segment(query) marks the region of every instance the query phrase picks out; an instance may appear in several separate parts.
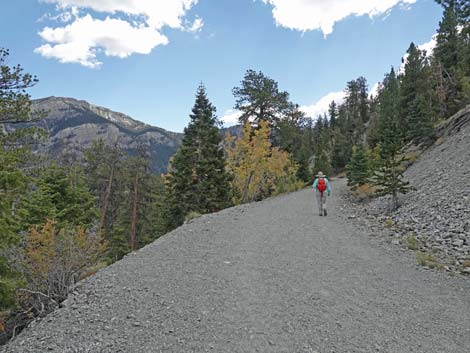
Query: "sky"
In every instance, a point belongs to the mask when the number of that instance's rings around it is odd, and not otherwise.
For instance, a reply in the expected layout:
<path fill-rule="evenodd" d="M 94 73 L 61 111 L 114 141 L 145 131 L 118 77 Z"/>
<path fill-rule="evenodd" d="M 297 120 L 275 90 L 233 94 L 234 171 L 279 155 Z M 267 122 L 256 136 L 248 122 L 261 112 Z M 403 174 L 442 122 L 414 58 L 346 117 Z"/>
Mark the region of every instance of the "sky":
<path fill-rule="evenodd" d="M 324 111 L 332 100 L 341 101 L 346 82 L 361 76 L 366 77 L 372 92 L 391 66 L 398 68 L 411 41 L 428 49 L 432 49 L 432 39 L 442 15 L 442 9 L 432 0 L 1 0 L 0 21 L 0 46 L 10 49 L 9 65 L 21 64 L 25 70 L 38 76 L 40 83 L 29 91 L 33 98 L 60 96 L 82 99 L 129 115 L 135 119 L 179 133 L 188 123 L 197 87 L 203 81 L 209 98 L 216 108 L 218 117 L 230 125 L 236 121 L 237 112 L 232 109 L 235 102 L 231 89 L 239 84 L 248 68 L 260 71 L 279 82 L 279 89 L 289 91 L 292 101 L 300 105 L 307 114 L 313 117 Z"/>

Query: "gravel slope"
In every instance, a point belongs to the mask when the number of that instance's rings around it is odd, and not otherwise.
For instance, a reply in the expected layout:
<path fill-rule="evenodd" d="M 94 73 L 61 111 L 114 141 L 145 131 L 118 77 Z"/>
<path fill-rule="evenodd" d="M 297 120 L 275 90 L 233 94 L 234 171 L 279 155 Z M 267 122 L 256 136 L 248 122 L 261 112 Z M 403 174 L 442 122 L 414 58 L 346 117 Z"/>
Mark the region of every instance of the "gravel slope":
<path fill-rule="evenodd" d="M 414 258 L 370 239 L 339 214 L 340 206 L 334 195 L 329 207 L 331 216 L 324 217 L 315 216 L 312 190 L 304 191 L 226 210 L 214 215 L 204 216 L 184 226 L 83 282 L 64 307 L 28 329 L 1 351 L 6 352 L 284 352 L 320 353 L 371 352 L 398 353 L 470 353 L 470 284 L 468 279 L 425 270 L 416 266 Z M 344 187 L 335 182 L 332 190 Z"/>
<path fill-rule="evenodd" d="M 391 214 L 387 211 L 389 203 L 389 198 L 377 198 L 365 205 L 365 212 L 377 219 L 382 224 L 386 223 L 386 218 L 390 217 L 398 227 L 397 231 L 398 239 L 406 244 L 405 238 L 412 234 L 416 236 L 424 250 L 432 250 L 451 271 L 462 271 L 470 274 L 470 216 L 470 105 L 448 120 L 438 135 L 440 137 L 437 143 L 423 153 L 420 157 L 405 173 L 405 177 L 417 190 L 400 196 L 402 206 Z"/>

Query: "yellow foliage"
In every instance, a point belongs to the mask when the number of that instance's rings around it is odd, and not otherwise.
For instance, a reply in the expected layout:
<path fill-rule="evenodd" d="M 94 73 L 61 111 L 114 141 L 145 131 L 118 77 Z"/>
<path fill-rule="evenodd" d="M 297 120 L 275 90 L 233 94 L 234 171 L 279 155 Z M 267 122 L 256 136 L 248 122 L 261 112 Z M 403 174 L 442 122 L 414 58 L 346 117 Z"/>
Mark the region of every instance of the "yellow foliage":
<path fill-rule="evenodd" d="M 370 172 L 372 172 L 376 171 L 380 168 L 381 164 L 381 146 L 378 144 L 372 149 L 367 150 L 368 167 Z"/>
<path fill-rule="evenodd" d="M 233 177 L 232 186 L 235 192 L 234 201 L 236 204 L 249 202 L 259 200 L 270 195 L 286 191 L 291 191 L 297 187 L 298 183 L 295 176 L 297 171 L 297 166 L 292 162 L 288 153 L 272 146 L 270 139 L 270 129 L 267 122 L 261 121 L 257 129 L 253 129 L 249 122 L 245 124 L 242 137 L 238 140 L 228 135 L 226 139 L 227 161 L 227 167 L 228 171 Z"/>
<path fill-rule="evenodd" d="M 367 183 L 366 184 L 359 186 L 353 191 L 353 195 L 360 201 L 369 199 L 373 197 L 376 193 L 377 191 L 377 187 L 371 184 Z"/>
<path fill-rule="evenodd" d="M 99 236 L 91 234 L 81 227 L 73 229 L 57 229 L 55 221 L 48 220 L 44 225 L 32 228 L 26 238 L 26 242 L 20 258 L 21 269 L 30 290 L 42 292 L 55 300 L 61 300 L 66 297 L 70 288 L 89 267 L 95 266 L 106 249 L 107 245 Z"/>

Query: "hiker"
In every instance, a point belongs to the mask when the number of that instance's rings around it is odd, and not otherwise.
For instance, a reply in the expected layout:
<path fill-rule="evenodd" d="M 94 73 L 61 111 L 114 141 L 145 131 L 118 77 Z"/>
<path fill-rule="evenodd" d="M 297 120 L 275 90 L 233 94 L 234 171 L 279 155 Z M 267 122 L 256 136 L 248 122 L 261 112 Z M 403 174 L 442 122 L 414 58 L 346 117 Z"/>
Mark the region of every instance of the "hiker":
<path fill-rule="evenodd" d="M 327 195 L 330 196 L 331 192 L 331 187 L 329 182 L 326 176 L 320 170 L 316 176 L 316 178 L 313 184 L 313 187 L 315 190 L 317 202 L 319 209 L 319 216 L 327 216 L 326 201 Z"/>

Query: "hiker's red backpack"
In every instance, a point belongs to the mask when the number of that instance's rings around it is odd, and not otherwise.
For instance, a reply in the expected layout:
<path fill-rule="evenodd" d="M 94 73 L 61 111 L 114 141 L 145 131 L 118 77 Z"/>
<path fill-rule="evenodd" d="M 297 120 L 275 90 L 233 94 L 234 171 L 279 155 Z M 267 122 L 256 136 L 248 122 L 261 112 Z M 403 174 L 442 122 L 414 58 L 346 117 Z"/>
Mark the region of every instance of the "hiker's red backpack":
<path fill-rule="evenodd" d="M 324 178 L 319 178 L 318 181 L 317 186 L 318 192 L 319 190 L 322 194 L 326 189 L 327 191 L 327 186 L 326 182 Z"/>

